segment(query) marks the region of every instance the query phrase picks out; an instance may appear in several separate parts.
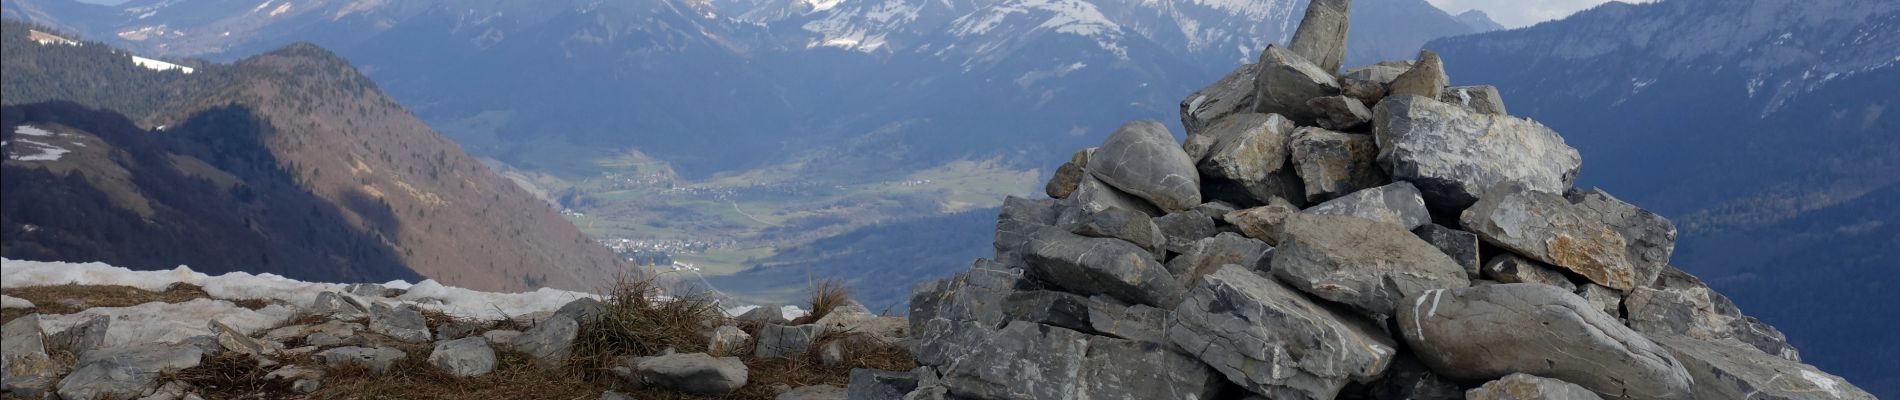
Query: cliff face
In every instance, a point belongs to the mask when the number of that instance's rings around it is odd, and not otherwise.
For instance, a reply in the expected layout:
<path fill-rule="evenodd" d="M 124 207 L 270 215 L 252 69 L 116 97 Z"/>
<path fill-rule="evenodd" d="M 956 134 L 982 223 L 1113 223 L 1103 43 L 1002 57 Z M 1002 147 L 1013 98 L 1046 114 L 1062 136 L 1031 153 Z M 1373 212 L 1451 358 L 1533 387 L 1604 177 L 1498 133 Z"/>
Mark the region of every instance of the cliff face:
<path fill-rule="evenodd" d="M 493 172 L 409 114 L 342 59 L 313 45 L 299 44 L 225 65 L 197 63 L 192 73 L 152 70 L 131 65 L 129 55 L 97 43 L 78 45 L 44 44 L 27 39 L 31 27 L 7 22 L 5 100 L 9 105 L 62 100 L 121 113 L 135 123 L 105 128 L 122 137 L 150 128 L 162 136 L 115 143 L 133 154 L 180 154 L 198 158 L 211 176 L 236 175 L 230 186 L 251 191 L 314 199 L 316 208 L 287 208 L 297 203 L 261 202 L 249 207 L 261 213 L 309 213 L 335 219 L 338 228 L 310 227 L 326 236 L 367 238 L 316 242 L 329 244 L 332 256 L 306 257 L 297 252 L 263 252 L 271 263 L 247 258 L 217 259 L 131 258 L 113 261 L 135 266 L 166 267 L 187 263 L 212 270 L 273 270 L 324 280 L 420 275 L 467 287 L 490 290 L 521 290 L 544 286 L 587 289 L 623 270 L 612 252 L 587 238 L 544 203 Z M 87 261 L 113 252 L 101 246 L 163 247 L 131 237 L 67 231 L 57 235 L 94 235 L 58 250 L 29 252 L 31 236 L 9 236 L 8 256 Z M 155 222 L 137 202 L 149 193 L 135 189 L 105 189 L 139 217 L 122 223 L 162 225 L 221 220 L 221 215 L 187 215 Z M 252 226 L 232 232 L 284 249 L 303 245 L 286 226 Z M 386 273 L 325 276 L 326 271 L 266 266 L 274 262 L 301 265 L 346 264 L 370 254 L 380 258 L 361 267 Z M 119 163 L 94 169 L 124 172 L 132 178 L 165 174 Z M 78 174 L 97 181 L 100 175 L 82 167 Z M 9 162 L 7 166 L 34 170 L 34 164 Z M 219 191 L 207 191 L 201 198 L 221 198 Z M 21 219 L 58 217 L 51 215 L 18 215 Z M 19 230 L 25 221 L 7 227 Z"/>

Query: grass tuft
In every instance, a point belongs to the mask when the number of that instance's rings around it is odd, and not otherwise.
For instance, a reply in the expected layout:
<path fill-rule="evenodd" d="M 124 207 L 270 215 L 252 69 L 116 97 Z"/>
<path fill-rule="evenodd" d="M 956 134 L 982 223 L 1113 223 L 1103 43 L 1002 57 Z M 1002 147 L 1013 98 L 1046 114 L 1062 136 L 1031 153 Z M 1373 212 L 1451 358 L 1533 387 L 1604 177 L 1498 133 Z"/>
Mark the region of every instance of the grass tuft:
<path fill-rule="evenodd" d="M 726 319 L 717 304 L 704 294 L 686 294 L 663 296 L 659 282 L 649 277 L 631 277 L 622 275 L 603 292 L 605 308 L 601 313 L 582 322 L 572 350 L 570 365 L 598 377 L 622 357 L 656 355 L 668 347 L 683 353 L 704 352 L 708 343 L 705 334 L 722 323 Z"/>
<path fill-rule="evenodd" d="M 794 325 L 814 323 L 827 315 L 832 311 L 850 300 L 850 295 L 847 288 L 842 282 L 830 279 L 814 282 L 812 289 L 812 293 L 809 298 L 810 312 L 805 316 L 792 321 Z"/>

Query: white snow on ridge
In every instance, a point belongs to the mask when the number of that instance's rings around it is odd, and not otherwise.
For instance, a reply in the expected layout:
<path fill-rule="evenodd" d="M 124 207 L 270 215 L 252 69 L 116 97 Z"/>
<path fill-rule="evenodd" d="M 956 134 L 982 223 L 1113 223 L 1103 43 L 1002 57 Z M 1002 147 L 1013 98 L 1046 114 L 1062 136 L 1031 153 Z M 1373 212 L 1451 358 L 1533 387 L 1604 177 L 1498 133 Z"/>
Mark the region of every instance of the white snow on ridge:
<path fill-rule="evenodd" d="M 195 71 L 193 68 L 153 59 L 146 58 L 135 55 L 131 57 L 135 64 L 145 68 L 157 71 L 162 71 L 177 70 L 185 74 L 190 74 Z"/>
<path fill-rule="evenodd" d="M 16 128 L 15 133 L 21 135 L 46 137 L 55 135 L 52 132 L 36 127 L 28 125 L 21 125 Z"/>
<path fill-rule="evenodd" d="M 0 309 L 11 308 L 35 308 L 34 304 L 27 300 L 10 296 L 0 295 Z"/>
<path fill-rule="evenodd" d="M 71 151 L 48 143 L 32 139 L 16 137 L 11 150 L 7 155 L 7 159 L 19 161 L 55 161 L 61 159 L 63 155 Z M 24 136 L 47 137 L 55 136 L 55 134 L 36 127 L 22 125 L 16 128 L 16 133 Z M 29 155 L 26 151 L 33 151 Z"/>
<path fill-rule="evenodd" d="M 811 7 L 811 12 L 816 12 L 825 11 L 834 8 L 840 4 L 842 4 L 844 0 L 805 0 L 802 2 Z"/>

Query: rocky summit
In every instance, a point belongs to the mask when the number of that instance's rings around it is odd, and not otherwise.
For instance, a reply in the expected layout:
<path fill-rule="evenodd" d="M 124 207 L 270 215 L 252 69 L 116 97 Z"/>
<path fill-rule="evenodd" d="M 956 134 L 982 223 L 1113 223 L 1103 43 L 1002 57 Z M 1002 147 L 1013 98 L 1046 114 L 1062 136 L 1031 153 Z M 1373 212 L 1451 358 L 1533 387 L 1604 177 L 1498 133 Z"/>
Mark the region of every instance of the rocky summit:
<path fill-rule="evenodd" d="M 1157 121 L 1130 122 L 1096 150 L 1081 150 L 1047 185 L 1048 199 L 1010 198 L 997 225 L 996 255 L 947 280 L 918 284 L 911 299 L 912 348 L 918 356 L 917 385 L 904 399 L 1740 399 L 1869 399 L 1873 396 L 1841 378 L 1804 364 L 1777 329 L 1742 313 L 1727 298 L 1669 264 L 1677 229 L 1669 220 L 1595 189 L 1574 188 L 1583 158 L 1558 132 L 1533 120 L 1510 116 L 1496 86 L 1453 87 L 1437 54 L 1338 71 L 1349 1 L 1315 1 L 1289 49 L 1268 47 L 1257 64 L 1246 65 L 1181 102 L 1186 141 L 1166 146 Z"/>

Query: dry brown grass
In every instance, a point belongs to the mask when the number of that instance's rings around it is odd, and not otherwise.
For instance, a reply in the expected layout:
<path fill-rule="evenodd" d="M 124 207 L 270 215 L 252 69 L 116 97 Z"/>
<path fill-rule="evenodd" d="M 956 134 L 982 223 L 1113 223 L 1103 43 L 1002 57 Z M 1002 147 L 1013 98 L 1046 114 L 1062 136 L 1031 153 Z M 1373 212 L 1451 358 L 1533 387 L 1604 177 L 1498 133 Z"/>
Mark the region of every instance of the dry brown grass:
<path fill-rule="evenodd" d="M 581 323 L 579 335 L 574 344 L 572 365 L 597 376 L 622 356 L 644 356 L 658 354 L 669 347 L 681 352 L 704 352 L 708 343 L 704 333 L 719 325 L 725 318 L 720 308 L 706 296 L 698 294 L 681 294 L 662 299 L 659 283 L 651 278 L 618 276 L 614 284 L 603 291 L 605 308 L 600 314 Z"/>
<path fill-rule="evenodd" d="M 815 282 L 812 288 L 812 292 L 808 300 L 810 313 L 793 321 L 793 325 L 813 323 L 821 319 L 837 307 L 850 300 L 849 292 L 844 284 L 835 280 L 826 279 Z"/>
<path fill-rule="evenodd" d="M 152 302 L 179 303 L 197 299 L 210 297 L 201 287 L 187 284 L 179 284 L 161 292 L 149 291 L 127 286 L 109 285 L 70 285 L 26 287 L 0 290 L 5 295 L 26 299 L 36 306 L 31 309 L 7 309 L 0 313 L 0 323 L 8 322 L 15 318 L 33 313 L 48 314 L 70 314 L 94 307 L 126 307 Z M 240 300 L 232 302 L 239 306 L 255 310 L 268 306 L 271 302 L 263 300 Z"/>

